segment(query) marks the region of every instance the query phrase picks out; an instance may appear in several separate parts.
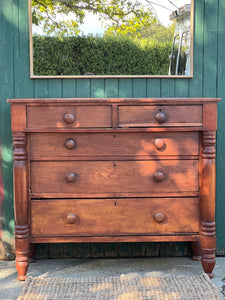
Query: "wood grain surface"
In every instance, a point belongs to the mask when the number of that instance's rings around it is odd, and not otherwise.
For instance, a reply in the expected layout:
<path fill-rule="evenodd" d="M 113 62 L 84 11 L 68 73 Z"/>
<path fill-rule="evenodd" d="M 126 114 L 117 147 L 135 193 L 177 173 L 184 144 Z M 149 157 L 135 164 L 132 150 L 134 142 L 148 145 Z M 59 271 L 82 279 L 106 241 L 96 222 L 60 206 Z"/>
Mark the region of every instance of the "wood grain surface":
<path fill-rule="evenodd" d="M 31 213 L 32 235 L 36 236 L 47 235 L 102 235 L 112 234 L 115 235 L 137 234 L 148 235 L 152 233 L 157 234 L 188 233 L 198 232 L 199 228 L 198 213 L 198 198 L 143 198 L 132 198 L 128 199 L 107 199 L 101 200 L 97 199 L 73 200 L 69 199 L 61 200 L 33 200 L 31 204 Z M 160 223 L 155 220 L 156 213 L 163 213 L 166 219 Z M 72 224 L 68 223 L 67 217 L 70 213 L 76 216 L 76 221 Z"/>

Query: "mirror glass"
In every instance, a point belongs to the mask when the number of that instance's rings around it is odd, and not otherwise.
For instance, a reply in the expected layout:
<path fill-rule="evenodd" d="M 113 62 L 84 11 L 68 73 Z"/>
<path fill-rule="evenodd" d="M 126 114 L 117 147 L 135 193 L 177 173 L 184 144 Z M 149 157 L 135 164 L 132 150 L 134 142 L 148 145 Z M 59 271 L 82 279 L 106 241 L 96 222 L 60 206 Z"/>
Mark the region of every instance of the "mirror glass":
<path fill-rule="evenodd" d="M 193 45 L 193 14 L 194 0 L 87 0 L 29 0 L 30 10 L 30 31 L 31 77 L 41 76 L 98 77 L 127 77 L 132 76 L 139 77 L 162 77 L 167 76 L 192 77 Z"/>

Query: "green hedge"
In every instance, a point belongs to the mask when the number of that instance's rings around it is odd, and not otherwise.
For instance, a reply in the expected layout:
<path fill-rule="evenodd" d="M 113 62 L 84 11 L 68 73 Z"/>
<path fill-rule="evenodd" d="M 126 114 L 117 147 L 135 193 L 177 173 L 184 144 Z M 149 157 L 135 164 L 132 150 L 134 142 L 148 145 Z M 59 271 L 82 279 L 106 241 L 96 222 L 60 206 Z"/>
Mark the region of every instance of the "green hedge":
<path fill-rule="evenodd" d="M 125 37 L 103 37 L 81 36 L 61 38 L 54 37 L 33 36 L 34 65 L 34 75 L 83 75 L 87 73 L 92 73 L 95 75 L 156 75 L 164 75 L 168 74 L 169 64 L 169 56 L 172 45 L 169 43 L 160 43 L 146 39 L 133 39 Z"/>

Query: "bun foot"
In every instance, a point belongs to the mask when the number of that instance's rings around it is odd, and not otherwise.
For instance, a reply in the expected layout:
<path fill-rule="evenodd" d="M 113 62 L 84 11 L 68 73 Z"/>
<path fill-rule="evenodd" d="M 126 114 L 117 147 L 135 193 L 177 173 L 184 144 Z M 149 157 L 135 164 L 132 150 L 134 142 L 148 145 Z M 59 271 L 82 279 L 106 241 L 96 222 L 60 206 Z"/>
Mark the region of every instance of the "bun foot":
<path fill-rule="evenodd" d="M 214 273 L 206 273 L 209 277 L 211 280 L 214 276 Z"/>
<path fill-rule="evenodd" d="M 18 275 L 17 279 L 20 281 L 25 281 L 27 277 L 26 275 Z"/>

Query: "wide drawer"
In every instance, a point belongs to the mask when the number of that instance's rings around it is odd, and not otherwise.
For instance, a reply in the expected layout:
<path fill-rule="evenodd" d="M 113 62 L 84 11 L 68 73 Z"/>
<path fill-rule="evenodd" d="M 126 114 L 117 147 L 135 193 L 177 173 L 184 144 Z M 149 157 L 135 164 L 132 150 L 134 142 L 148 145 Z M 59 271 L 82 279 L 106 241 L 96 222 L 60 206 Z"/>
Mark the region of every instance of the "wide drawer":
<path fill-rule="evenodd" d="M 74 200 L 68 199 L 58 200 L 33 200 L 31 203 L 31 230 L 33 236 L 55 235 L 88 236 L 142 234 L 140 235 L 159 234 L 190 233 L 198 233 L 199 229 L 199 218 L 198 198 L 131 198 L 129 199 L 90 199 Z"/>
<path fill-rule="evenodd" d="M 37 107 L 33 106 L 27 107 L 27 127 L 30 128 L 92 128 L 111 127 L 111 106 L 87 106 L 39 106 Z"/>
<path fill-rule="evenodd" d="M 150 161 L 58 161 L 54 162 L 38 161 L 31 162 L 31 187 L 32 193 L 47 193 L 76 194 L 92 194 L 127 193 L 149 193 L 149 195 L 154 192 L 160 193 L 165 192 L 183 192 L 198 191 L 198 160 L 152 160 Z"/>
<path fill-rule="evenodd" d="M 119 106 L 118 115 L 119 123 L 119 127 L 148 127 L 167 126 L 165 127 L 174 126 L 202 126 L 202 105 L 179 105 L 169 106 L 165 105 L 159 106 L 144 106 Z"/>
<path fill-rule="evenodd" d="M 198 144 L 199 136 L 197 132 L 169 133 L 106 133 L 75 133 L 34 133 L 30 135 L 31 155 L 32 158 L 50 157 L 59 157 L 90 156 L 94 157 L 105 156 L 130 156 L 167 155 L 198 155 Z"/>

